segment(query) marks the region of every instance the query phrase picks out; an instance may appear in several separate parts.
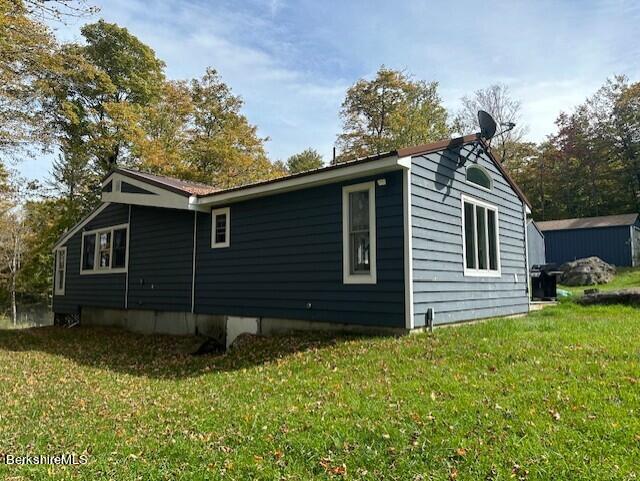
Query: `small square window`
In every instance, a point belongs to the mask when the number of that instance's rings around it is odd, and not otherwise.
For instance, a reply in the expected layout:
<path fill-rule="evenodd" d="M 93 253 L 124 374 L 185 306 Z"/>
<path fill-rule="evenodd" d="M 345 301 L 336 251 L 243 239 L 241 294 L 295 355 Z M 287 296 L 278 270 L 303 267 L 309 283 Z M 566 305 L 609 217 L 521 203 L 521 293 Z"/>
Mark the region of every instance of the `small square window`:
<path fill-rule="evenodd" d="M 223 208 L 221 209 L 216 209 L 212 211 L 212 236 L 211 247 L 216 248 L 229 247 L 230 243 L 230 208 Z"/>

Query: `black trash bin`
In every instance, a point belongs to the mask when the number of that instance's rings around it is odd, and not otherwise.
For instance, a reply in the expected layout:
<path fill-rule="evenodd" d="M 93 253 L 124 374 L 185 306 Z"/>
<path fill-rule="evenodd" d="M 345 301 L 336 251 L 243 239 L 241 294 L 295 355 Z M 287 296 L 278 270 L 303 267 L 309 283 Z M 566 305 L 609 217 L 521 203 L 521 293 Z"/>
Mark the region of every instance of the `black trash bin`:
<path fill-rule="evenodd" d="M 563 273 L 558 268 L 557 264 L 545 264 L 541 265 L 533 265 L 530 272 L 531 280 L 531 296 L 532 300 L 547 301 L 557 299 L 557 277 Z"/>

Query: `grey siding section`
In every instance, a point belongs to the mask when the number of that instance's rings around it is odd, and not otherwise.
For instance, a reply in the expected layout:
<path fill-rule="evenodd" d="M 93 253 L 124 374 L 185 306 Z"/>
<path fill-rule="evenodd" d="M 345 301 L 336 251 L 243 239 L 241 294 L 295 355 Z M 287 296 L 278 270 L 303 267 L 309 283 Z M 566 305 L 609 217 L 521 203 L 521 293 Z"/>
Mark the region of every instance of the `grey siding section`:
<path fill-rule="evenodd" d="M 493 188 L 491 192 L 467 183 L 465 179 L 465 167 L 458 164 L 458 156 L 455 152 L 447 150 L 412 158 L 411 188 L 414 312 L 414 322 L 416 327 L 424 326 L 427 309 L 434 308 L 434 323 L 438 324 L 528 312 L 528 305 L 524 223 L 522 202 L 488 157 L 482 155 L 477 162 L 489 171 L 493 180 Z M 499 213 L 499 230 L 501 277 L 464 277 L 461 194 L 496 205 Z"/>
<path fill-rule="evenodd" d="M 150 309 L 162 311 L 191 311 L 192 264 L 194 212 L 132 205 L 130 234 L 128 307 L 132 309 Z"/>
<path fill-rule="evenodd" d="M 547 258 L 548 262 L 561 263 L 591 256 L 596 256 L 609 263 L 618 266 L 632 266 L 630 225 L 610 227 L 548 231 L 544 231 Z"/>
<path fill-rule="evenodd" d="M 124 223 L 128 221 L 129 205 L 111 204 L 83 228 L 74 235 L 64 244 L 67 248 L 67 261 L 65 295 L 61 296 L 53 295 L 53 311 L 57 313 L 78 313 L 81 306 L 89 306 L 111 308 L 124 308 L 126 274 L 122 273 L 114 274 L 104 274 L 80 275 L 80 264 L 82 232 Z"/>
<path fill-rule="evenodd" d="M 546 263 L 545 246 L 544 235 L 538 230 L 533 221 L 527 223 L 527 241 L 530 266 L 535 265 L 541 265 Z"/>
<path fill-rule="evenodd" d="M 348 183 L 334 184 L 247 201 L 231 205 L 230 247 L 211 249 L 211 215 L 199 215 L 197 249 L 196 312 L 203 313 L 338 322 L 366 325 L 404 327 L 403 220 L 402 189 L 402 173 L 398 171 L 369 178 L 358 179 Z M 377 271 L 378 281 L 376 285 L 344 285 L 342 278 L 342 186 L 382 178 L 386 178 L 387 186 L 376 186 L 377 250 Z"/>

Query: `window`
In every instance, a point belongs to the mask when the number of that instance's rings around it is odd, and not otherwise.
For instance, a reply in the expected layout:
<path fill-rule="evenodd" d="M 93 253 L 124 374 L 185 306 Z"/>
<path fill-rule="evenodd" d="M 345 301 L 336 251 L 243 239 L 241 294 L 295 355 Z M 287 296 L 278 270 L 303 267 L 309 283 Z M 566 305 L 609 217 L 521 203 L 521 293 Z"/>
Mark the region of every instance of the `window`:
<path fill-rule="evenodd" d="M 126 258 L 127 236 L 127 228 L 121 228 L 119 229 L 114 229 L 113 234 L 113 253 L 112 268 L 126 268 Z"/>
<path fill-rule="evenodd" d="M 500 269 L 498 215 L 498 211 L 496 207 L 477 200 L 462 196 L 462 216 L 464 247 L 463 251 L 464 263 L 464 274 L 480 276 L 500 276 Z"/>
<path fill-rule="evenodd" d="M 375 284 L 377 276 L 376 271 L 376 220 L 375 197 L 375 182 L 365 183 L 343 187 L 343 283 L 348 284 Z"/>
<path fill-rule="evenodd" d="M 54 295 L 64 295 L 65 293 L 66 262 L 67 248 L 63 247 L 56 250 L 55 255 L 55 260 Z"/>
<path fill-rule="evenodd" d="M 120 225 L 83 233 L 82 242 L 81 265 L 81 274 L 88 274 L 111 273 L 126 272 L 127 268 L 128 250 L 128 225 Z"/>
<path fill-rule="evenodd" d="M 230 208 L 225 208 L 212 210 L 212 236 L 211 247 L 216 248 L 229 247 L 230 243 Z"/>
<path fill-rule="evenodd" d="M 471 183 L 475 184 L 485 189 L 490 190 L 492 187 L 492 181 L 490 176 L 488 172 L 481 166 L 474 165 L 467 167 L 466 172 L 466 180 Z"/>
<path fill-rule="evenodd" d="M 98 269 L 107 269 L 111 267 L 111 231 L 106 232 L 101 232 L 97 234 L 98 238 L 99 251 L 98 260 Z"/>

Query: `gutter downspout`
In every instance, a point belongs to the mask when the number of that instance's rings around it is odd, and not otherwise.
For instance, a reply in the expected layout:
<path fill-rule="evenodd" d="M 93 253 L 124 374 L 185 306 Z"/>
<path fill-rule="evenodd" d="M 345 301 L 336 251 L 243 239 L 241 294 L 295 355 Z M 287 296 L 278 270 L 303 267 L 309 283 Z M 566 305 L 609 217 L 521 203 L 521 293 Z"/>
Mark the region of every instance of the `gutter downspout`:
<path fill-rule="evenodd" d="M 527 209 L 527 205 L 523 203 L 524 236 L 525 258 L 525 265 L 526 287 L 526 292 L 528 303 L 528 309 L 530 312 L 531 298 L 531 288 L 530 281 L 531 283 L 531 278 L 529 270 L 529 259 L 528 236 Z"/>

